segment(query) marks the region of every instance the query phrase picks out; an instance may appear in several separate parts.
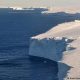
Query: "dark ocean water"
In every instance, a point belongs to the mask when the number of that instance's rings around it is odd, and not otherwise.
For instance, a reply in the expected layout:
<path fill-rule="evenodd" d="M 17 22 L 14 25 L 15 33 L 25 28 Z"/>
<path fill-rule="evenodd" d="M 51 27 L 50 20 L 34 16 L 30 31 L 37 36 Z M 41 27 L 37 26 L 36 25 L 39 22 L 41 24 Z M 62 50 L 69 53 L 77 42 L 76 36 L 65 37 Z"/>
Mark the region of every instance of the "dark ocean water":
<path fill-rule="evenodd" d="M 29 57 L 28 53 L 29 51 L 29 38 L 34 35 L 47 31 L 50 28 L 48 27 L 53 25 L 52 17 L 50 15 L 50 17 L 46 15 L 42 15 L 41 12 L 42 11 L 38 9 L 33 11 L 14 11 L 6 9 L 0 9 L 0 80 L 57 80 L 57 71 L 58 71 L 57 67 L 57 63 L 46 59 L 45 60 L 47 60 L 47 63 L 45 63 L 44 64 L 44 59 L 35 57 Z M 47 27 L 44 27 L 45 26 Z"/>

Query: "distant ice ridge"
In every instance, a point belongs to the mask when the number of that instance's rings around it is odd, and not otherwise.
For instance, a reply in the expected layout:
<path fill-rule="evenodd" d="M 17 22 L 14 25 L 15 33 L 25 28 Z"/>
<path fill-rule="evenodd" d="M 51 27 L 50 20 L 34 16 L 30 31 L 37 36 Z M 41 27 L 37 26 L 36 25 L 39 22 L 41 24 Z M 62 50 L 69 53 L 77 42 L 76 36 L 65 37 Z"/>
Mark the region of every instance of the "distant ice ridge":
<path fill-rule="evenodd" d="M 80 44 L 79 46 L 80 42 L 80 21 L 78 20 L 74 20 L 76 21 L 66 23 L 60 24 L 54 27 L 48 31 L 44 33 L 40 34 L 36 36 L 31 37 L 30 44 L 29 55 L 34 56 L 42 57 L 55 61 L 59 62 L 58 63 L 58 70 L 59 68 L 58 76 L 59 80 L 65 80 L 72 79 L 70 80 L 74 79 L 76 80 L 80 79 L 80 53 L 79 55 L 80 51 Z"/>
<path fill-rule="evenodd" d="M 12 9 L 15 10 L 34 10 L 34 8 L 28 8 L 16 7 L 7 7 Z"/>
<path fill-rule="evenodd" d="M 21 7 L 8 7 L 11 8 L 14 10 L 23 10 L 23 8 Z"/>

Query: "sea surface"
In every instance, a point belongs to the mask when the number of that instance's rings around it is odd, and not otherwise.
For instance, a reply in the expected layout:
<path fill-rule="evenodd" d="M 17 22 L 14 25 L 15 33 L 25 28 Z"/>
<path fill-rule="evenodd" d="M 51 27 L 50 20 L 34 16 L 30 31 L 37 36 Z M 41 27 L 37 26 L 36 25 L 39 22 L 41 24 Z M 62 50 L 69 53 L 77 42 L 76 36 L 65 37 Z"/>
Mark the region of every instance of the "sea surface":
<path fill-rule="evenodd" d="M 18 11 L 10 9 L 0 9 L 0 80 L 57 80 L 57 71 L 58 73 L 57 63 L 53 61 L 51 61 L 47 59 L 35 57 L 32 57 L 28 55 L 29 51 L 29 46 L 30 42 L 29 41 L 30 37 L 44 32 L 51 28 L 54 24 L 53 25 L 54 19 L 53 21 L 52 13 L 51 15 L 47 15 L 41 14 L 42 11 L 46 11 L 43 9 L 36 9 L 32 11 L 30 10 Z M 43 62 L 46 61 L 48 62 Z"/>

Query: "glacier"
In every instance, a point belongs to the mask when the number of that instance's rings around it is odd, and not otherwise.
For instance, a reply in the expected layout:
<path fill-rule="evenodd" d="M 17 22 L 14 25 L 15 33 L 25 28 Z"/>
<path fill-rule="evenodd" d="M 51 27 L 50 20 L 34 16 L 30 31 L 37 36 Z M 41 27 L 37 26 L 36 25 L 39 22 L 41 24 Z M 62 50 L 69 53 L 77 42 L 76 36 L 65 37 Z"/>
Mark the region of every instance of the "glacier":
<path fill-rule="evenodd" d="M 80 79 L 80 53 L 79 55 L 80 51 L 80 44 L 79 46 L 80 42 L 80 21 L 78 20 L 76 20 L 72 22 L 68 22 L 66 23 L 60 24 L 56 26 L 44 33 L 34 36 L 30 38 L 30 42 L 29 55 L 32 56 L 42 57 L 45 58 L 58 62 L 58 76 L 59 80 L 61 80 L 76 79 L 74 80 Z"/>

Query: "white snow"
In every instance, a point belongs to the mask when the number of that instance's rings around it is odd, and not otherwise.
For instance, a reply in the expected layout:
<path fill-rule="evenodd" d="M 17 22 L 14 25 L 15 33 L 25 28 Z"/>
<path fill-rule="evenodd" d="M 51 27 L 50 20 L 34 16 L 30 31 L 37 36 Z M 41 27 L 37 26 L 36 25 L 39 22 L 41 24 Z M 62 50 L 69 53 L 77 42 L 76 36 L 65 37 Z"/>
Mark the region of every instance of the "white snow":
<path fill-rule="evenodd" d="M 50 59 L 58 62 L 58 66 L 59 70 L 58 75 L 59 80 L 69 80 L 67 79 L 74 80 L 72 79 L 77 80 L 79 80 L 80 78 L 80 21 L 78 20 L 74 20 L 76 21 L 66 23 L 60 24 L 54 27 L 48 31 L 39 35 L 35 36 L 34 35 L 31 39 L 30 46 L 29 55 L 42 57 Z"/>
<path fill-rule="evenodd" d="M 21 7 L 9 7 L 12 8 L 14 10 L 23 10 L 23 8 Z"/>

